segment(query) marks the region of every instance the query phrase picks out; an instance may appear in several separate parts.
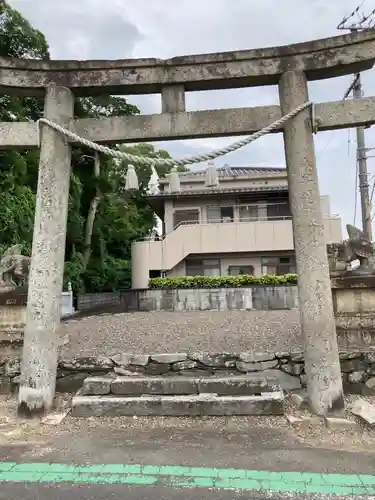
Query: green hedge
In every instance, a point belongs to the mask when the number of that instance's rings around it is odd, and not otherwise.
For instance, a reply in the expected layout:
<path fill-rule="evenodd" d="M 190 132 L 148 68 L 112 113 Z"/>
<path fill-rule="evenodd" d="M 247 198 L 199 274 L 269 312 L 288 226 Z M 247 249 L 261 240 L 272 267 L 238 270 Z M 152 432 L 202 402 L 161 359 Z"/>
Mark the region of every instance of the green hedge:
<path fill-rule="evenodd" d="M 245 287 L 255 285 L 278 285 L 297 284 L 297 274 L 285 274 L 287 275 L 276 276 L 272 275 L 256 276 L 249 275 L 227 276 L 209 277 L 211 276 L 191 276 L 183 277 L 161 278 L 154 278 L 149 281 L 150 288 L 157 289 L 169 289 L 192 288 L 228 288 Z"/>

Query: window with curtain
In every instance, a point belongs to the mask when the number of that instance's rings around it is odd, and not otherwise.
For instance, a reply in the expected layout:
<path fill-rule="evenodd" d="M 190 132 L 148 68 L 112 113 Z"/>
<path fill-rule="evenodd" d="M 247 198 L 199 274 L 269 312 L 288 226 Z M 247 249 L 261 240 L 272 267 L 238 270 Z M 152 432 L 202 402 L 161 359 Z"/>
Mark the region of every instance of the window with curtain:
<path fill-rule="evenodd" d="M 230 276 L 243 275 L 254 275 L 254 267 L 251 265 L 244 265 L 242 266 L 229 266 L 228 269 L 228 273 Z"/>
<path fill-rule="evenodd" d="M 251 205 L 241 205 L 239 208 L 239 217 L 241 221 L 255 221 L 259 219 L 259 206 L 255 204 Z"/>
<path fill-rule="evenodd" d="M 295 258 L 291 256 L 292 257 L 264 257 L 261 259 L 262 269 L 262 275 L 282 275 L 296 272 Z"/>
<path fill-rule="evenodd" d="M 220 207 L 218 206 L 208 206 L 207 209 L 207 221 L 210 223 L 214 223 L 219 222 L 221 218 L 221 214 Z"/>
<path fill-rule="evenodd" d="M 232 206 L 223 207 L 217 206 L 207 206 L 207 221 L 212 223 L 223 222 L 232 222 L 234 219 L 234 207 Z"/>
<path fill-rule="evenodd" d="M 220 276 L 221 272 L 220 259 L 186 259 L 186 276 Z"/>

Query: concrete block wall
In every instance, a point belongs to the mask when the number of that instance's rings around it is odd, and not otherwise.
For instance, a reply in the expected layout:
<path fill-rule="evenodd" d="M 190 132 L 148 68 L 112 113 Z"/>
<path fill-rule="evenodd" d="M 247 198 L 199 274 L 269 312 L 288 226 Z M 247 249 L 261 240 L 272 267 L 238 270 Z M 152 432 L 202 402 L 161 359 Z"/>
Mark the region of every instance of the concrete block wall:
<path fill-rule="evenodd" d="M 129 309 L 144 311 L 173 311 L 212 310 L 263 310 L 298 309 L 298 291 L 296 286 L 252 286 L 254 287 L 238 288 L 196 289 L 173 289 L 169 290 L 153 289 L 133 291 L 124 291 L 122 302 L 124 306 L 129 305 Z"/>
<path fill-rule="evenodd" d="M 103 293 L 91 293 L 78 295 L 77 300 L 77 311 L 84 311 L 92 309 L 98 307 L 108 305 L 120 305 L 120 292 L 105 292 Z"/>

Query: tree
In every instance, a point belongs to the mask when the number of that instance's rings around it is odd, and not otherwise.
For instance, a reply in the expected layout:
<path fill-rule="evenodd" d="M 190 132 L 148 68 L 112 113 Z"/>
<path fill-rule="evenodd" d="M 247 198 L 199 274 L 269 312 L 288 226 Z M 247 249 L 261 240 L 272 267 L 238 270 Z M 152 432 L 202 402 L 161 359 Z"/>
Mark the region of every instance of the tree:
<path fill-rule="evenodd" d="M 14 152 L 16 151 L 0 151 L 0 246 L 2 250 L 16 243 L 21 243 L 25 252 L 31 252 L 32 233 L 35 205 L 35 192 L 38 164 L 38 152 L 32 151 Z M 20 13 L 9 6 L 4 0 L 0 0 L 0 57 L 9 57 L 49 59 L 48 45 L 43 34 L 32 27 L 28 21 L 24 19 Z M 28 97 L 18 97 L 5 95 L 0 97 L 0 121 L 23 121 L 27 119 L 36 120 L 42 116 L 43 110 L 43 102 L 39 99 Z"/>
<path fill-rule="evenodd" d="M 90 245 L 90 249 L 86 248 L 86 256 L 90 254 L 90 262 L 83 256 L 83 265 L 85 269 L 84 284 L 86 290 L 110 290 L 130 286 L 131 244 L 147 235 L 155 224 L 155 217 L 146 197 L 147 188 L 151 173 L 151 167 L 144 165 L 135 165 L 139 181 L 139 190 L 131 193 L 125 192 L 125 178 L 129 162 L 101 158 L 100 165 L 100 175 L 96 175 L 97 180 L 97 189 L 91 200 L 91 212 L 87 219 L 90 223 L 87 228 L 95 221 L 92 227 L 91 237 L 86 239 L 86 243 Z M 171 158 L 166 150 L 156 150 L 154 145 L 143 143 L 132 146 L 120 146 L 120 150 L 133 154 L 157 158 Z M 157 168 L 159 175 L 164 175 L 170 171 L 170 166 L 164 165 Z M 103 266 L 102 281 L 98 276 L 98 271 L 101 262 Z M 86 236 L 91 232 L 87 230 Z"/>
<path fill-rule="evenodd" d="M 0 250 L 16 243 L 22 243 L 24 252 L 31 252 L 38 170 L 39 150 L 17 152 L 0 151 Z M 85 290 L 85 271 L 90 255 L 87 243 L 90 230 L 90 205 L 93 199 L 93 194 L 99 189 L 106 194 L 110 195 L 112 186 L 105 177 L 95 178 L 93 152 L 85 148 L 74 148 L 72 154 L 72 170 L 67 233 L 65 285 L 70 280 L 74 282 L 76 292 Z M 19 12 L 9 6 L 4 0 L 0 0 L 0 57 L 49 59 L 49 49 L 44 35 L 33 27 Z M 111 96 L 79 98 L 75 103 L 75 116 L 97 118 L 103 116 L 119 116 L 139 113 L 138 108 L 127 103 L 125 99 Z M 0 98 L 0 121 L 12 121 L 37 120 L 43 115 L 43 99 L 5 95 Z M 105 287 L 108 274 L 107 264 L 96 261 L 95 265 L 99 281 Z M 112 162 L 111 158 L 103 158 L 104 170 L 110 170 Z M 111 221 L 105 220 L 102 225 L 107 225 Z"/>
<path fill-rule="evenodd" d="M 30 23 L 16 10 L 10 7 L 5 0 L 0 0 L 0 52 L 2 56 L 27 59 L 49 59 L 49 54 L 48 45 L 44 36 L 40 31 L 32 27 Z"/>
<path fill-rule="evenodd" d="M 127 169 L 127 163 L 100 155 L 100 164 L 95 163 L 95 152 L 85 147 L 74 147 L 72 153 L 72 164 L 66 246 L 64 284 L 72 283 L 74 292 L 110 290 L 130 285 L 131 242 L 146 236 L 155 223 L 153 211 L 148 204 L 145 194 L 151 173 L 151 167 L 136 165 L 140 186 L 139 192 L 127 194 L 124 190 L 124 173 Z M 22 243 L 24 252 L 29 254 L 31 250 L 38 171 L 39 150 L 16 152 L 0 152 L 0 250 L 16 243 Z M 0 0 L 0 57 L 49 59 L 49 49 L 44 35 L 29 24 L 20 13 L 10 7 L 4 0 Z M 74 115 L 78 118 L 94 118 L 133 115 L 139 113 L 138 107 L 128 103 L 125 98 L 110 96 L 76 98 Z M 38 120 L 43 114 L 43 99 L 19 96 L 0 96 L 0 121 Z M 158 151 L 150 144 L 143 143 L 132 146 L 119 146 L 123 151 L 152 157 L 169 158 L 168 152 L 163 150 Z M 170 172 L 170 166 L 164 165 L 156 167 L 160 177 Z"/>
<path fill-rule="evenodd" d="M 65 280 L 71 280 L 75 291 L 91 290 L 96 291 L 114 289 L 130 280 L 130 243 L 148 232 L 153 223 L 153 215 L 144 198 L 144 185 L 147 180 L 147 172 L 142 173 L 141 191 L 134 196 L 123 192 L 123 176 L 117 162 L 110 158 L 98 158 L 92 151 L 79 146 L 72 151 L 72 172 L 69 199 L 68 222 L 65 255 Z M 21 243 L 25 251 L 31 251 L 38 171 L 39 151 L 23 151 L 19 152 L 3 152 L 0 156 L 0 248 L 16 243 Z M 32 27 L 18 12 L 10 7 L 4 0 L 0 0 L 0 57 L 49 59 L 48 45 L 43 35 Z M 35 412 L 49 407 L 54 390 L 54 374 L 49 379 L 48 384 L 44 383 L 39 375 L 48 360 L 48 343 L 51 339 L 39 339 L 40 352 L 36 353 L 31 347 L 37 340 L 29 336 L 30 331 L 25 339 L 25 348 L 21 377 L 19 403 L 19 412 Z M 75 117 L 93 117 L 131 115 L 140 112 L 135 106 L 129 105 L 124 98 L 108 97 L 75 99 Z M 43 114 L 43 103 L 39 99 L 27 97 L 3 96 L 0 100 L 0 119 L 7 121 L 36 120 Z M 58 367 L 54 362 L 49 364 L 49 374 Z"/>
<path fill-rule="evenodd" d="M 100 202 L 103 196 L 99 186 L 99 182 L 97 182 L 96 190 L 96 191 L 90 203 L 90 204 L 86 221 L 85 228 L 83 246 L 84 246 L 83 253 L 83 269 L 85 272 L 90 259 L 91 253 L 91 245 L 93 229 L 97 210 Z M 100 179 L 100 157 L 98 153 L 96 153 L 94 163 L 94 179 L 97 181 Z"/>

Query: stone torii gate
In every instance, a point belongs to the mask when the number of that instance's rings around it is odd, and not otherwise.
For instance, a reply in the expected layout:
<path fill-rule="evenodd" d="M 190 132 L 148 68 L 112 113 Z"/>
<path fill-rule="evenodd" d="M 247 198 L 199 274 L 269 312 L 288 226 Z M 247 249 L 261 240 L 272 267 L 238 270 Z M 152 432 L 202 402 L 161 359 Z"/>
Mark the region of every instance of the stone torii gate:
<path fill-rule="evenodd" d="M 18 409 L 32 413 L 51 408 L 54 399 L 57 360 L 57 344 L 56 333 L 60 319 L 58 298 L 62 287 L 71 159 L 71 146 L 82 138 L 104 145 L 130 142 L 244 135 L 254 133 L 308 102 L 308 81 L 335 77 L 370 69 L 375 61 L 375 29 L 288 46 L 223 53 L 176 57 L 168 60 L 152 59 L 110 61 L 51 61 L 0 59 L 0 91 L 5 94 L 45 95 L 44 117 L 71 132 L 69 136 L 45 124 L 41 130 L 39 175 L 20 389 Z M 375 124 L 375 96 L 355 101 L 342 101 L 316 104 L 311 112 L 308 106 L 284 123 L 279 121 L 273 132 L 283 132 L 293 225 L 308 392 L 312 408 L 320 415 L 343 408 L 344 404 L 323 223 L 319 200 L 319 190 L 314 151 L 313 131 L 361 126 Z M 73 119 L 74 96 L 91 96 L 103 94 L 130 95 L 160 92 L 162 101 L 162 114 L 94 119 Z M 190 112 L 185 110 L 185 92 L 246 87 L 278 84 L 281 105 L 235 109 L 209 110 Z M 0 148 L 39 148 L 39 124 L 32 122 L 0 123 Z"/>

